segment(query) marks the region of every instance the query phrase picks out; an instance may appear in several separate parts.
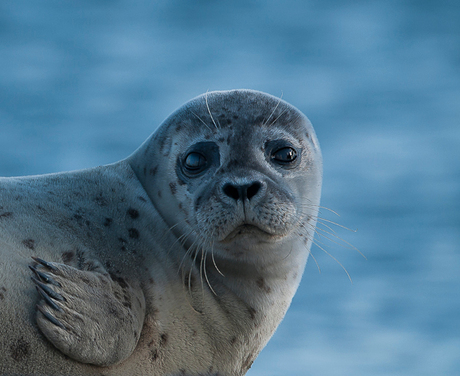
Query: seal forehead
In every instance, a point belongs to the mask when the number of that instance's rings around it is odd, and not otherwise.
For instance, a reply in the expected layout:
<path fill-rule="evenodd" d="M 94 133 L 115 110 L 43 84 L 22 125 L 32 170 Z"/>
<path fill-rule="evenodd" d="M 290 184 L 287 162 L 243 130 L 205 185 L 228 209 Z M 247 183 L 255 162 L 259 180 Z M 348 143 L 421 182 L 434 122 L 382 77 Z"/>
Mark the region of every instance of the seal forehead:
<path fill-rule="evenodd" d="M 221 143 L 229 144 L 231 139 L 235 141 L 239 138 L 247 140 L 248 135 L 253 133 L 258 127 L 268 134 L 281 130 L 291 135 L 296 139 L 310 138 L 315 133 L 309 121 L 298 109 L 279 98 L 261 92 L 249 90 L 225 91 L 209 92 L 193 99 L 180 108 L 165 121 L 158 134 L 158 140 L 164 140 L 169 137 L 181 138 L 194 143 L 198 138 L 208 140 L 212 139 Z"/>
<path fill-rule="evenodd" d="M 280 99 L 267 94 L 255 91 L 245 90 L 231 90 L 233 91 L 215 92 L 207 93 L 197 98 L 191 102 L 199 108 L 200 112 L 215 121 L 219 127 L 223 128 L 227 127 L 231 124 L 248 124 L 269 127 L 276 122 L 285 123 L 295 121 L 303 116 L 296 108 Z"/>
<path fill-rule="evenodd" d="M 238 124 L 249 124 L 269 127 L 276 123 L 281 124 L 296 123 L 305 116 L 293 106 L 280 99 L 270 95 L 256 91 L 248 90 L 233 90 L 231 91 L 219 91 L 207 93 L 193 99 L 182 107 L 168 119 L 167 123 L 174 123 L 176 129 L 182 130 L 185 126 L 187 129 L 189 125 L 192 129 L 196 126 L 200 128 L 218 129 L 231 128 Z"/>

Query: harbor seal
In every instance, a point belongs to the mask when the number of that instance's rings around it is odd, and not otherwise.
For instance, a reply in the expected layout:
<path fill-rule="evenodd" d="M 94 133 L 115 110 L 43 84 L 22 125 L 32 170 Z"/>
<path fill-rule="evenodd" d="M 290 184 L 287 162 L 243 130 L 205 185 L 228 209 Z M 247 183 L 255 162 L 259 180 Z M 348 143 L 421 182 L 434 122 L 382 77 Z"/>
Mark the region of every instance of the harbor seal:
<path fill-rule="evenodd" d="M 316 135 L 308 119 L 292 105 L 267 94 L 248 89 L 207 93 L 188 102 L 164 121 L 157 131 L 128 158 L 110 165 L 78 171 L 36 176 L 0 179 L 0 373 L 31 375 L 244 375 L 283 319 L 301 278 L 315 231 L 322 180 L 322 158 Z"/>

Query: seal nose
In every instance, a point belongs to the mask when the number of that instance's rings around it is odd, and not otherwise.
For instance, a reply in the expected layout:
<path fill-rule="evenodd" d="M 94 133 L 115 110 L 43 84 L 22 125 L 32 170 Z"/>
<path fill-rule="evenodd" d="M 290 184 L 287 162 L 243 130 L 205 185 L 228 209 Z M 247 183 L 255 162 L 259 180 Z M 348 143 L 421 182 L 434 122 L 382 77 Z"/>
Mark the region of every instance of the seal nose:
<path fill-rule="evenodd" d="M 225 195 L 235 200 L 236 201 L 240 200 L 244 201 L 246 199 L 251 200 L 260 190 L 262 186 L 260 182 L 252 182 L 254 183 L 240 185 L 229 183 L 224 184 L 222 188 Z"/>

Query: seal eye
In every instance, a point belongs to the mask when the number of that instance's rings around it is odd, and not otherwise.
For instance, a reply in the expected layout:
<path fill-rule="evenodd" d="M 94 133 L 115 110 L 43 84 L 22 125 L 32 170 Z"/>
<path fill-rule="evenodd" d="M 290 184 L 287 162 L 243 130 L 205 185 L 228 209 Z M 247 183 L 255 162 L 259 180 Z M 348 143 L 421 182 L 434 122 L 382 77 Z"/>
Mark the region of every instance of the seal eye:
<path fill-rule="evenodd" d="M 283 148 L 276 150 L 272 155 L 272 159 L 277 162 L 280 163 L 285 164 L 293 162 L 296 158 L 297 154 L 296 150 L 290 147 L 283 147 Z"/>
<path fill-rule="evenodd" d="M 186 157 L 184 161 L 184 166 L 189 172 L 194 173 L 201 172 L 199 171 L 203 170 L 206 165 L 206 159 L 202 154 L 195 152 L 190 152 Z"/>

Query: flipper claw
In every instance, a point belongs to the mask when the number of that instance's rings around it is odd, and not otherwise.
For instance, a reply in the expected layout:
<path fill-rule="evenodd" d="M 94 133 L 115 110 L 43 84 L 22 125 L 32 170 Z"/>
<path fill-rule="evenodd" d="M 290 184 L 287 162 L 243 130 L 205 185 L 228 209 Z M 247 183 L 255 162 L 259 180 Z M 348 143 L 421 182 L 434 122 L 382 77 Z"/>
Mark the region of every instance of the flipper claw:
<path fill-rule="evenodd" d="M 38 305 L 36 307 L 43 315 L 48 320 L 55 325 L 65 330 L 67 330 L 67 328 L 58 320 L 50 314 L 43 309 L 43 308 Z"/>
<path fill-rule="evenodd" d="M 53 264 L 42 259 L 37 257 L 33 257 L 32 255 L 32 259 L 36 262 L 54 271 L 56 271 L 59 269 L 53 265 Z"/>
<path fill-rule="evenodd" d="M 30 265 L 29 266 L 29 267 L 36 275 L 39 279 L 47 283 L 49 283 L 58 287 L 62 287 L 60 283 L 54 280 L 53 278 L 46 274 L 38 270 L 34 267 Z M 57 268 L 54 269 L 57 270 Z"/>
<path fill-rule="evenodd" d="M 52 308 L 57 311 L 62 312 L 62 310 L 51 298 L 40 286 L 36 285 L 36 288 L 39 293 L 48 305 Z"/>

